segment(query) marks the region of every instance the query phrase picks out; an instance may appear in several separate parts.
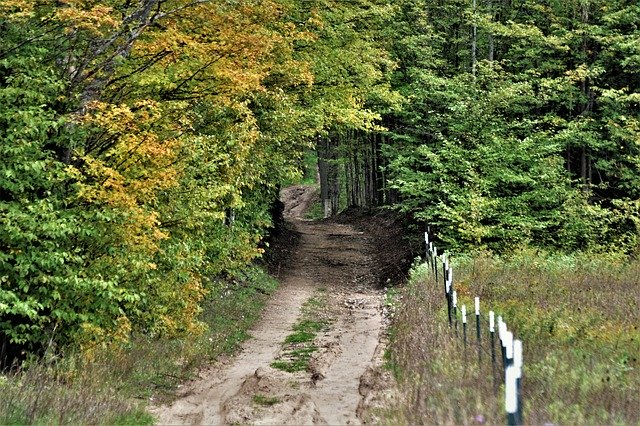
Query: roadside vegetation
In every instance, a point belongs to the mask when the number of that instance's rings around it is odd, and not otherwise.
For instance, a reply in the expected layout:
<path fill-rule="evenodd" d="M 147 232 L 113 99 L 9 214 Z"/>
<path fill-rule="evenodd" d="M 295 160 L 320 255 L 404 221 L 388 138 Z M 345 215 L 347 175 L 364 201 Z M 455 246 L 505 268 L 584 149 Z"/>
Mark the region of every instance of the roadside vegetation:
<path fill-rule="evenodd" d="M 638 424 L 640 420 L 640 360 L 640 261 L 628 261 L 624 256 L 554 255 L 524 249 L 504 258 L 483 253 L 454 258 L 455 284 L 459 297 L 458 303 L 472 309 L 474 296 L 480 296 L 484 327 L 488 327 L 487 313 L 490 308 L 504 318 L 524 346 L 523 399 L 525 424 Z M 414 424 L 499 424 L 505 422 L 502 388 L 494 381 L 502 372 L 500 365 L 494 375 L 487 339 L 483 343 L 483 359 L 479 365 L 475 340 L 475 321 L 470 314 L 469 343 L 466 350 L 460 338 L 449 328 L 442 285 L 435 285 L 429 267 L 423 264 L 414 269 L 411 281 L 398 297 L 400 306 L 392 327 L 392 341 L 387 363 L 398 378 L 402 395 L 400 406 L 391 408 L 386 414 L 393 423 Z"/>
<path fill-rule="evenodd" d="M 192 377 L 197 368 L 223 355 L 231 355 L 248 336 L 248 329 L 259 319 L 264 302 L 277 286 L 276 281 L 256 266 L 230 280 L 218 282 L 215 290 L 207 298 L 199 318 L 207 327 L 206 332 L 170 339 L 140 334 L 133 336 L 126 344 L 99 345 L 81 353 L 68 353 L 63 356 L 48 354 L 25 364 L 25 368 L 0 377 L 0 424 L 152 424 L 154 419 L 145 411 L 148 403 L 158 403 L 170 398 L 177 386 Z"/>

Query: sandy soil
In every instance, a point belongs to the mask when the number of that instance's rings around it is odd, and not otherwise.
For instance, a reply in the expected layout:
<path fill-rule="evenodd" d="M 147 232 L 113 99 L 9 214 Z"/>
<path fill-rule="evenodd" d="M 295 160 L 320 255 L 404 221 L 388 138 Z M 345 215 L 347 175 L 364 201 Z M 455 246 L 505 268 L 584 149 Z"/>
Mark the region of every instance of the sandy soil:
<path fill-rule="evenodd" d="M 262 319 L 238 355 L 232 359 L 201 372 L 198 379 L 183 386 L 176 400 L 171 405 L 152 408 L 159 424 L 332 424 L 362 424 L 376 421 L 374 409 L 393 397 L 391 377 L 381 369 L 386 320 L 384 304 L 384 289 L 380 289 L 374 237 L 347 224 L 329 220 L 319 221 L 305 221 L 300 218 L 318 194 L 312 187 L 291 187 L 281 193 L 285 208 L 284 215 L 289 227 L 299 235 L 298 243 L 290 253 L 286 265 L 280 272 L 281 287 L 268 303 Z M 312 358 L 308 372 L 288 373 L 270 367 L 271 362 L 281 353 L 284 340 L 299 317 L 301 305 L 320 291 L 328 296 L 327 313 L 332 319 L 327 331 L 318 334 L 314 343 L 319 349 Z M 260 403 L 255 396 L 270 398 L 270 404 Z"/>

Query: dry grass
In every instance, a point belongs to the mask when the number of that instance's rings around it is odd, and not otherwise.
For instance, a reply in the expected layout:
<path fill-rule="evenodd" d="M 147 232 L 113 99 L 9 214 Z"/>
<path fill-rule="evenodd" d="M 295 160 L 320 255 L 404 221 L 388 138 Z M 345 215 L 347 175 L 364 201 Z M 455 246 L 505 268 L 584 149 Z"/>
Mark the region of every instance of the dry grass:
<path fill-rule="evenodd" d="M 488 307 L 503 315 L 509 326 L 523 342 L 525 362 L 523 384 L 524 418 L 526 424 L 640 424 L 640 371 L 637 364 L 640 351 L 640 262 L 627 263 L 615 258 L 598 259 L 584 255 L 552 257 L 530 251 L 523 251 L 503 260 L 484 254 L 457 260 L 454 266 L 459 303 L 473 306 L 473 296 L 481 296 L 483 334 L 479 348 L 475 336 L 475 318 L 470 316 L 469 344 L 466 348 L 448 325 L 442 284 L 436 285 L 427 267 L 421 266 L 414 271 L 414 279 L 402 294 L 402 308 L 394 321 L 390 362 L 400 379 L 405 392 L 401 407 L 388 413 L 390 422 L 409 424 L 499 424 L 505 422 L 500 384 L 501 368 L 499 361 L 494 376 L 487 327 Z"/>
<path fill-rule="evenodd" d="M 102 424 L 106 425 L 119 424 L 152 424 L 153 418 L 145 412 L 141 403 L 125 399 L 103 381 L 95 379 L 99 376 L 91 373 L 73 377 L 69 369 L 63 370 L 60 365 L 53 366 L 41 361 L 24 371 L 18 371 L 0 380 L 0 392 L 2 396 L 0 407 L 0 424 Z"/>

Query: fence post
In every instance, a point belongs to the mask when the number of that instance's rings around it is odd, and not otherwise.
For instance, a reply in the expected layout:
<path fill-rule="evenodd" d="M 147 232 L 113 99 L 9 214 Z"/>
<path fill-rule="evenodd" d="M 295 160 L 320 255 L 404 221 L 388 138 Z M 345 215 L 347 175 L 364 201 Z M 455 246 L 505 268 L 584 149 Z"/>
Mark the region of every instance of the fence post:
<path fill-rule="evenodd" d="M 516 370 L 514 366 L 510 364 L 505 371 L 505 408 L 507 415 L 507 424 L 510 426 L 515 426 L 519 425 L 517 418 L 518 405 L 516 387 Z"/>
<path fill-rule="evenodd" d="M 494 390 L 497 390 L 496 369 L 496 364 L 495 341 L 495 313 L 491 310 L 489 313 L 489 324 L 490 340 L 491 352 L 492 372 L 492 376 L 494 384 Z"/>
<path fill-rule="evenodd" d="M 506 355 L 505 376 L 505 409 L 507 413 L 507 424 L 510 426 L 515 426 L 519 424 L 517 419 L 518 411 L 517 382 L 517 370 L 514 363 L 514 344 L 512 332 L 507 331 L 504 333 L 505 339 L 505 351 Z"/>
<path fill-rule="evenodd" d="M 449 276 L 452 276 L 451 269 L 445 256 L 443 264 L 443 274 L 445 294 L 447 302 L 447 307 L 449 326 L 452 327 L 452 295 L 451 293 L 452 283 Z"/>
<path fill-rule="evenodd" d="M 503 320 L 501 316 L 498 316 L 498 335 L 500 343 L 503 372 L 506 367 L 506 360 L 505 341 L 506 325 Z"/>
<path fill-rule="evenodd" d="M 425 245 L 426 257 L 428 265 L 431 266 L 430 249 L 429 234 L 427 230 L 424 234 L 425 240 Z"/>
<path fill-rule="evenodd" d="M 475 310 L 476 326 L 476 339 L 478 354 L 478 362 L 480 365 L 482 359 L 481 342 L 480 318 L 480 299 L 476 296 L 474 299 Z"/>
<path fill-rule="evenodd" d="M 437 252 L 437 247 L 434 246 L 433 249 L 434 267 L 433 267 L 435 275 L 435 281 L 437 285 L 438 283 L 438 270 L 437 263 L 436 261 L 438 257 Z"/>
<path fill-rule="evenodd" d="M 466 309 L 466 305 L 462 305 L 461 310 L 463 325 L 463 338 L 465 349 L 467 345 L 467 324 Z"/>
<path fill-rule="evenodd" d="M 516 378 L 516 400 L 517 404 L 516 417 L 516 423 L 519 425 L 523 424 L 522 417 L 522 413 L 523 409 L 522 404 L 521 388 L 522 376 L 523 359 L 522 355 L 523 351 L 522 340 L 514 340 L 513 347 L 513 362 L 515 370 Z"/>
<path fill-rule="evenodd" d="M 455 335 L 458 336 L 458 330 L 457 309 L 457 291 L 453 290 L 452 295 L 453 310 L 454 322 Z"/>

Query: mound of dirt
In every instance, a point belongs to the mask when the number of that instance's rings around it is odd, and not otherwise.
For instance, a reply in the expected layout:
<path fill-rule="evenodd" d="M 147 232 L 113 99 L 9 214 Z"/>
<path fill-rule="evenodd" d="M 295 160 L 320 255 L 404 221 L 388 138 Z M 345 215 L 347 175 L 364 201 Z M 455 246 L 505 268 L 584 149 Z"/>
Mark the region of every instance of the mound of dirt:
<path fill-rule="evenodd" d="M 388 210 L 376 209 L 363 209 L 351 208 L 342 212 L 332 220 L 342 223 L 348 224 L 372 237 L 372 255 L 376 260 L 374 264 L 375 271 L 373 273 L 378 279 L 377 285 L 381 287 L 387 287 L 405 283 L 408 278 L 408 272 L 415 257 L 419 255 L 420 248 L 406 238 L 407 233 L 404 218 L 396 213 Z"/>

